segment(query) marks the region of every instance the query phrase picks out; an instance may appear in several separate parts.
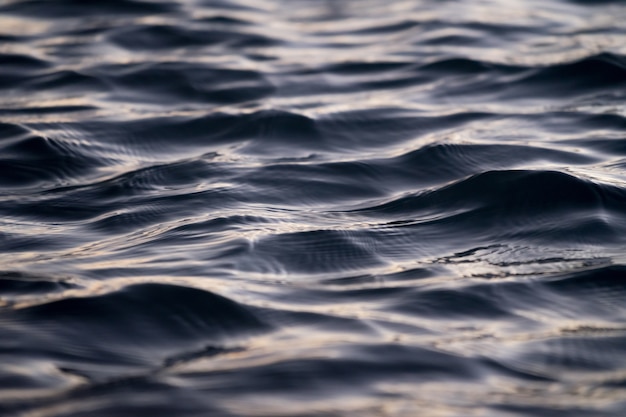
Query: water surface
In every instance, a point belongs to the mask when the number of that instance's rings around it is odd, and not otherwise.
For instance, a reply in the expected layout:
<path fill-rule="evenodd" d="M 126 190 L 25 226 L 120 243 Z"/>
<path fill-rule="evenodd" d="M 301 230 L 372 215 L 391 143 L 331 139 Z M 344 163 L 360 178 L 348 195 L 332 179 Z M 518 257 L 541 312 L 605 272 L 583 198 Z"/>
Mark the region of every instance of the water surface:
<path fill-rule="evenodd" d="M 621 1 L 511 0 L 142 0 L 74 1 L 1 0 L 0 5 L 0 352 L 0 415 L 23 417 L 134 416 L 247 416 L 623 417 L 626 410 L 626 7 Z"/>

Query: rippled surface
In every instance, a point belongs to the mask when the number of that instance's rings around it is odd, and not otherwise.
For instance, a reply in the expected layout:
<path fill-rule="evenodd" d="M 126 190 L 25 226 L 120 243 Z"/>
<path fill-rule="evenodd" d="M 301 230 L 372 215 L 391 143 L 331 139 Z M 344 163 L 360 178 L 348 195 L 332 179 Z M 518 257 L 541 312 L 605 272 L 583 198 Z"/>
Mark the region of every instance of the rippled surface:
<path fill-rule="evenodd" d="M 112 416 L 504 416 L 623 417 L 626 407 L 626 8 L 620 1 L 510 0 L 358 0 L 164 0 L 54 1 L 0 0 L 0 7 L 0 414 L 25 417 Z"/>

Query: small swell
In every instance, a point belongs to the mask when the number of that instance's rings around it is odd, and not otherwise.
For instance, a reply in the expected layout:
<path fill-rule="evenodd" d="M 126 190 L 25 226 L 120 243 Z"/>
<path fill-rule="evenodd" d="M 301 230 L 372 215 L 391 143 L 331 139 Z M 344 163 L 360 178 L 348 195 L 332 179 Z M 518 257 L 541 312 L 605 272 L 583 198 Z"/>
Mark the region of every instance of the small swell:
<path fill-rule="evenodd" d="M 98 67 L 97 72 L 101 78 L 112 84 L 117 90 L 116 96 L 123 100 L 137 101 L 141 96 L 141 101 L 151 101 L 158 97 L 194 102 L 233 103 L 257 100 L 271 94 L 274 90 L 271 84 L 266 81 L 262 74 L 254 71 L 233 69 L 208 69 L 189 63 L 159 63 L 105 67 Z"/>
<path fill-rule="evenodd" d="M 571 152 L 526 146 L 512 145 L 488 145 L 450 144 L 441 143 L 426 146 L 393 159 L 389 161 L 389 166 L 400 167 L 415 178 L 427 182 L 461 177 L 486 171 L 535 163 L 548 160 L 554 163 L 561 163 L 570 165 L 579 164 L 587 164 L 595 161 L 591 157 Z"/>
<path fill-rule="evenodd" d="M 451 58 L 449 59 L 439 60 L 422 66 L 420 69 L 423 71 L 430 72 L 437 74 L 460 74 L 464 75 L 484 73 L 494 71 L 496 72 L 509 73 L 523 70 L 523 68 L 496 64 L 464 58 Z"/>
<path fill-rule="evenodd" d="M 17 271 L 0 271 L 0 300 L 5 301 L 18 299 L 22 297 L 45 296 L 73 289 L 77 289 L 81 287 L 69 279 L 57 278 L 25 273 Z"/>
<path fill-rule="evenodd" d="M 416 293 L 410 292 L 401 296 L 394 300 L 391 306 L 386 308 L 391 311 L 400 312 L 404 314 L 414 314 L 420 317 L 431 317 L 440 319 L 443 317 L 450 319 L 464 319 L 470 317 L 476 320 L 491 318 L 499 318 L 503 319 L 510 318 L 511 313 L 506 309 L 498 305 L 491 294 L 472 294 L 467 288 L 462 291 L 444 290 L 421 291 Z"/>
<path fill-rule="evenodd" d="M 16 348 L 28 349 L 32 356 L 54 358 L 70 366 L 80 368 L 89 362 L 99 369 L 113 363 L 124 363 L 130 366 L 156 365 L 177 352 L 187 352 L 209 344 L 222 344 L 250 334 L 267 331 L 269 327 L 250 309 L 229 299 L 204 290 L 168 284 L 136 284 L 111 293 L 81 298 L 68 298 L 13 311 L 9 316 L 14 322 L 36 327 L 39 331 L 22 335 Z M 49 348 L 52 346 L 65 346 L 62 352 Z"/>
<path fill-rule="evenodd" d="M 16 187 L 33 186 L 45 184 L 60 184 L 90 173 L 103 164 L 100 160 L 89 156 L 79 147 L 74 146 L 68 143 L 41 136 L 24 135 L 18 139 L 11 140 L 9 144 L 1 148 L 4 156 L 0 160 L 0 169 L 4 173 L 0 178 L 0 184 L 6 187 Z"/>
<path fill-rule="evenodd" d="M 122 31 L 118 31 L 109 38 L 112 42 L 126 49 L 135 50 L 155 50 L 209 46 L 225 44 L 230 47 L 251 48 L 271 47 L 277 45 L 280 41 L 260 35 L 238 31 L 186 29 L 163 25 L 157 26 L 152 25 L 127 28 Z"/>
<path fill-rule="evenodd" d="M 559 277 L 544 284 L 553 291 L 560 293 L 570 294 L 574 296 L 584 296 L 591 303 L 595 303 L 599 309 L 610 307 L 613 304 L 618 303 L 626 293 L 626 268 L 622 265 L 613 265 L 571 274 L 569 274 L 563 277 Z"/>
<path fill-rule="evenodd" d="M 520 72 L 512 78 L 496 78 L 494 83 L 481 85 L 488 88 L 488 92 L 494 92 L 504 99 L 514 99 L 534 97 L 541 97 L 553 99 L 557 96 L 570 97 L 605 91 L 612 92 L 626 83 L 626 67 L 623 56 L 607 53 L 587 57 L 578 61 L 555 64 L 543 67 L 534 67 L 522 68 Z M 467 89 L 460 89 L 458 95 L 472 93 L 482 94 L 474 87 L 468 85 Z"/>
<path fill-rule="evenodd" d="M 26 71 L 44 69 L 50 67 L 50 64 L 43 60 L 32 56 L 21 54 L 9 54 L 5 53 L 0 55 L 0 70 L 3 74 L 16 72 L 19 73 Z"/>
<path fill-rule="evenodd" d="M 317 120 L 318 128 L 328 140 L 336 144 L 337 149 L 342 150 L 347 153 L 354 151 L 383 148 L 392 144 L 401 143 L 412 138 L 431 133 L 445 132 L 474 123 L 488 120 L 497 116 L 488 113 L 474 112 L 463 112 L 431 117 L 415 115 L 405 115 L 395 109 L 380 109 L 382 110 L 350 111 L 338 113 L 323 117 Z"/>
<path fill-rule="evenodd" d="M 41 91 L 52 92 L 67 94 L 74 94 L 78 91 L 83 92 L 90 92 L 94 93 L 107 91 L 107 87 L 101 79 L 84 73 L 72 70 L 50 70 L 46 72 L 41 71 L 28 75 L 28 72 L 19 71 L 21 73 L 3 77 L 5 79 L 0 82 L 0 89 L 13 90 L 28 93 L 33 93 Z"/>
<path fill-rule="evenodd" d="M 87 2 L 87 3 L 74 0 L 63 0 L 52 2 L 54 3 L 40 0 L 28 0 L 30 1 L 10 2 L 2 7 L 0 7 L 0 11 L 22 15 L 43 17 L 50 18 L 65 18 L 68 16 L 80 17 L 86 14 L 103 14 L 107 15 L 124 14 L 144 14 L 165 13 L 176 9 L 166 3 L 158 3 L 130 0 L 119 0 Z"/>
<path fill-rule="evenodd" d="M 600 55 L 592 56 L 576 62 L 550 66 L 539 71 L 523 80 L 524 84 L 534 84 L 551 89 L 562 89 L 566 87 L 572 88 L 575 91 L 581 91 L 599 88 L 616 87 L 626 82 L 626 60 L 622 57 L 617 55 L 605 53 Z"/>
<path fill-rule="evenodd" d="M 407 210 L 419 210 L 437 206 L 449 209 L 457 207 L 495 206 L 514 218 L 516 212 L 523 215 L 526 207 L 529 210 L 558 212 L 562 211 L 601 207 L 611 210 L 617 210 L 626 198 L 626 193 L 620 188 L 596 184 L 565 173 L 553 171 L 520 171 L 492 171 L 481 173 L 442 188 L 399 199 L 368 210 L 373 210 L 377 213 L 395 213 Z"/>
<path fill-rule="evenodd" d="M 461 235 L 484 242 L 502 239 L 528 240 L 553 244 L 589 244 L 602 242 L 616 245 L 623 241 L 622 236 L 624 223 L 621 219 L 620 209 L 626 201 L 626 194 L 621 188 L 590 182 L 564 173 L 552 171 L 492 171 L 476 175 L 444 187 L 396 199 L 384 204 L 360 210 L 363 214 L 376 217 L 383 216 L 388 218 L 413 223 L 410 227 L 436 241 L 458 239 Z"/>

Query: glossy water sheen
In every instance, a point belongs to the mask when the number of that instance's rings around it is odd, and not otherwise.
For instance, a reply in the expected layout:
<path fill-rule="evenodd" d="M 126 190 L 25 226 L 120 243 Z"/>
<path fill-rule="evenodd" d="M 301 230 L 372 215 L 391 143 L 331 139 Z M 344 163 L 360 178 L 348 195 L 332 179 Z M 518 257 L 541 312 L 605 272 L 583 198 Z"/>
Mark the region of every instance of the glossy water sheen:
<path fill-rule="evenodd" d="M 27 417 L 130 416 L 415 417 L 624 417 L 626 407 L 626 5 L 619 1 L 515 0 L 54 0 L 1 0 L 0 15 L 0 415 Z"/>

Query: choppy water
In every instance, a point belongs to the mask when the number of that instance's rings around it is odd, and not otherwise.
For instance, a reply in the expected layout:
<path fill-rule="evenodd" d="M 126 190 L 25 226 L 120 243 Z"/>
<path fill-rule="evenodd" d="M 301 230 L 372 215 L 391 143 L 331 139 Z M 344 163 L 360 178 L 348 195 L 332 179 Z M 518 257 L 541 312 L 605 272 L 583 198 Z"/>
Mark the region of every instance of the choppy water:
<path fill-rule="evenodd" d="M 2 0 L 0 10 L 0 415 L 29 417 L 108 416 L 356 416 L 623 417 L 626 409 L 626 7 L 621 1 L 509 0 L 281 0 L 164 0 L 50 1 Z"/>

